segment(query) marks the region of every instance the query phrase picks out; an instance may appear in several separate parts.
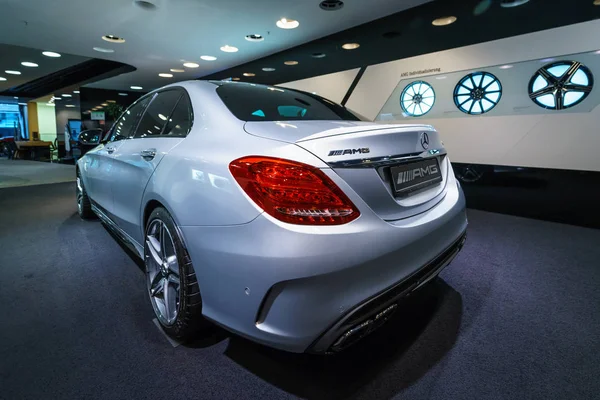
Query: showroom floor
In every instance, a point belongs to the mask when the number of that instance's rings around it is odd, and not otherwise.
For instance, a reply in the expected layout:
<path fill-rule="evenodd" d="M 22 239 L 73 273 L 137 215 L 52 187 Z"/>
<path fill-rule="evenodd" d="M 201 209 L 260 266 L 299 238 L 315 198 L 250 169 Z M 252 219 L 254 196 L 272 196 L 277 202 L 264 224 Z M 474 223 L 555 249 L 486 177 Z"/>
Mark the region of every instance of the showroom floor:
<path fill-rule="evenodd" d="M 394 320 L 366 340 L 341 355 L 330 357 L 288 354 L 259 346 L 215 328 L 209 337 L 190 344 L 173 347 L 154 324 L 140 266 L 125 253 L 98 221 L 81 221 L 76 214 L 73 183 L 0 189 L 0 260 L 2 289 L 0 293 L 0 399 L 140 399 L 144 398 L 201 399 L 355 398 L 404 399 L 593 399 L 600 391 L 598 355 L 600 351 L 600 289 L 600 231 L 591 229 L 472 210 L 467 245 L 439 281 L 406 304 Z"/>
<path fill-rule="evenodd" d="M 70 182 L 75 181 L 75 166 L 71 165 L 24 160 L 11 160 L 4 158 L 0 158 L 0 188 L 22 186 L 36 185 L 50 183 Z"/>

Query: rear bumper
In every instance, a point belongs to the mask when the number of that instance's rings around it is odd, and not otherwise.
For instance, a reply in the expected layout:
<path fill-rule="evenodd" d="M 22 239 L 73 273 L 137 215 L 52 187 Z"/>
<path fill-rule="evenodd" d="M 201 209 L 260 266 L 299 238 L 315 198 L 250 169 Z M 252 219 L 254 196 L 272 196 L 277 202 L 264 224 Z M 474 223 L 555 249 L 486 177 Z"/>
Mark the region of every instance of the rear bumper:
<path fill-rule="evenodd" d="M 396 284 L 383 292 L 376 295 L 357 306 L 323 333 L 309 348 L 307 352 L 318 353 L 337 352 L 343 350 L 383 325 L 394 312 L 398 302 L 420 288 L 428 282 L 438 276 L 441 271 L 448 265 L 461 250 L 466 240 L 466 230 L 452 245 L 429 263 L 404 280 Z"/>
<path fill-rule="evenodd" d="M 343 226 L 323 227 L 292 226 L 280 223 L 263 214 L 249 224 L 221 227 L 181 227 L 198 279 L 203 300 L 203 315 L 235 333 L 269 346 L 293 352 L 321 352 L 329 350 L 332 344 L 354 324 L 371 318 L 403 295 L 437 274 L 459 250 L 467 224 L 463 193 L 453 181 L 443 200 L 427 212 L 395 222 L 386 222 L 371 213 L 363 211 L 360 218 Z"/>

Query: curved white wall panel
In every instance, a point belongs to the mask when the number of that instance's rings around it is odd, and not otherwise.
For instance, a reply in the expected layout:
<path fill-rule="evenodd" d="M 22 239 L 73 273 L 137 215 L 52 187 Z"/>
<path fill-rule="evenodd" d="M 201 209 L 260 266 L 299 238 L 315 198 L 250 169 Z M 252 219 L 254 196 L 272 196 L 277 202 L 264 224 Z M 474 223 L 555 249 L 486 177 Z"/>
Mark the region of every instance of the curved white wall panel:
<path fill-rule="evenodd" d="M 387 121 L 415 122 L 433 124 L 440 132 L 453 161 L 458 162 L 600 171 L 600 86 L 594 88 L 588 97 L 580 104 L 566 110 L 544 110 L 528 98 L 528 83 L 535 71 L 553 58 L 557 60 L 576 60 L 582 62 L 591 70 L 596 82 L 600 85 L 600 44 L 600 20 L 588 22 L 450 50 L 385 63 L 368 67 L 346 105 L 369 118 Z M 502 99 L 495 108 L 480 116 L 467 115 L 458 110 L 453 100 L 453 90 L 459 79 L 467 73 L 479 70 L 488 71 L 500 78 L 503 89 Z M 398 97 L 406 85 L 415 80 L 423 80 L 431 83 L 436 92 L 436 104 L 426 116 L 416 118 L 403 115 Z M 423 70 L 432 71 L 424 75 Z"/>

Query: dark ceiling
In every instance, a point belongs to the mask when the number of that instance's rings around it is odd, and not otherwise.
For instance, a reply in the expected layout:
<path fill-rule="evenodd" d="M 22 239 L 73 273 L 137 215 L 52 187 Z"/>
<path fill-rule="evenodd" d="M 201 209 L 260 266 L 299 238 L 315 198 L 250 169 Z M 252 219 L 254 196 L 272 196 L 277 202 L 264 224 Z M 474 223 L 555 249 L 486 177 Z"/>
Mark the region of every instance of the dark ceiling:
<path fill-rule="evenodd" d="M 594 6 L 593 0 L 532 0 L 521 6 L 509 8 L 501 7 L 501 0 L 463 0 L 459 1 L 439 0 L 343 31 L 285 51 L 201 78 L 206 79 L 225 79 L 238 76 L 242 81 L 270 84 L 282 83 L 359 67 L 465 46 L 600 18 L 600 6 Z M 450 25 L 437 27 L 430 24 L 434 19 L 449 15 L 456 16 L 458 21 Z M 360 48 L 353 50 L 341 49 L 343 43 L 360 42 Z M 283 65 L 286 60 L 297 60 L 299 65 L 291 66 Z M 326 58 L 311 57 L 315 53 L 326 53 Z M 244 72 L 256 73 L 256 77 L 243 77 Z M 262 72 L 263 67 L 277 68 L 272 72 Z M 331 11 L 331 18 L 336 18 L 336 11 Z"/>

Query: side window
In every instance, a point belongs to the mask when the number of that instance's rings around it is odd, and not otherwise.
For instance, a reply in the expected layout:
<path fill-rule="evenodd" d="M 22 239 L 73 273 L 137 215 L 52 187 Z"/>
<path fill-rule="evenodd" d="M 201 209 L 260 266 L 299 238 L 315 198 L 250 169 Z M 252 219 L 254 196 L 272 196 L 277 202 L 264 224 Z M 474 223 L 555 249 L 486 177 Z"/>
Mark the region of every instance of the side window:
<path fill-rule="evenodd" d="M 163 136 L 174 137 L 186 137 L 192 125 L 193 114 L 192 113 L 192 108 L 188 96 L 184 94 L 180 99 L 170 118 L 167 126 L 163 133 Z"/>
<path fill-rule="evenodd" d="M 122 116 L 115 122 L 109 141 L 111 142 L 133 137 L 133 129 L 141 114 L 152 97 L 153 96 L 149 96 L 144 98 L 124 112 Z"/>
<path fill-rule="evenodd" d="M 135 138 L 156 137 L 161 135 L 166 124 L 181 95 L 180 90 L 166 90 L 168 91 L 159 92 L 147 108 L 140 121 L 135 134 Z"/>

